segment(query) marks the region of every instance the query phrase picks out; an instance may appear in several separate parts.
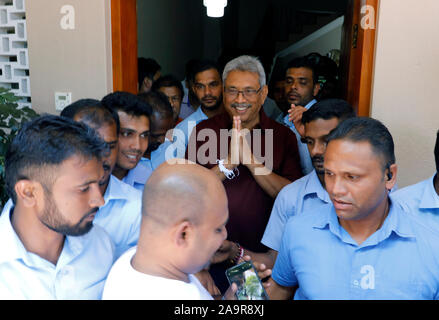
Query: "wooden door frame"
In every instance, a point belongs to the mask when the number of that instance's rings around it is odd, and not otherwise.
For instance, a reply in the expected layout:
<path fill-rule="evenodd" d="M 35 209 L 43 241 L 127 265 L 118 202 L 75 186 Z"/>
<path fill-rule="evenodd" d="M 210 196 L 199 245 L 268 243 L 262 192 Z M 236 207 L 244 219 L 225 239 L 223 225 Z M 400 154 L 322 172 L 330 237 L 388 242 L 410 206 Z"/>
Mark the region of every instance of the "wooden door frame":
<path fill-rule="evenodd" d="M 345 16 L 345 22 L 343 26 L 340 66 L 342 66 L 341 73 L 341 80 L 344 90 L 343 94 L 345 99 L 352 105 L 357 112 L 357 116 L 370 116 L 371 109 L 373 73 L 374 69 L 377 19 L 379 7 L 379 0 L 350 0 L 348 4 L 347 14 Z M 366 29 L 362 28 L 361 23 L 362 18 L 361 9 L 366 5 L 374 8 L 374 29 Z"/>
<path fill-rule="evenodd" d="M 138 89 L 137 60 L 138 56 L 137 19 L 136 0 L 111 0 L 111 23 L 112 45 L 113 84 L 113 91 L 126 91 L 137 95 Z"/>
<path fill-rule="evenodd" d="M 377 19 L 379 6 L 379 0 L 349 0 L 342 33 L 340 65 L 340 78 L 343 90 L 343 97 L 356 109 L 358 116 L 370 116 L 372 87 L 374 64 Z M 113 59 L 113 91 L 127 91 L 136 94 L 138 90 L 137 61 L 138 50 L 137 35 L 137 17 L 136 0 L 111 0 L 112 55 Z M 375 28 L 364 30 L 361 26 L 361 8 L 366 5 L 372 6 L 374 10 L 374 22 Z M 355 25 L 357 27 L 356 46 L 353 45 Z"/>

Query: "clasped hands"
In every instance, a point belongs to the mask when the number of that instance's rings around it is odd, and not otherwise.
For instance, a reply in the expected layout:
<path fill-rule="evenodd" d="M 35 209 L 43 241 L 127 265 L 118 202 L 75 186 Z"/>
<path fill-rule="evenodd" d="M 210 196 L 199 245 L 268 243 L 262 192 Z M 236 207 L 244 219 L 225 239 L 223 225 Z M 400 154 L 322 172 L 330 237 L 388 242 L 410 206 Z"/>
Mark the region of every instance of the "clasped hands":
<path fill-rule="evenodd" d="M 249 143 L 250 137 L 250 130 L 241 127 L 241 120 L 239 116 L 233 116 L 233 123 L 231 141 L 229 148 L 228 158 L 224 162 L 225 167 L 230 170 L 234 169 L 241 164 L 247 166 L 250 170 L 255 166 L 259 166 L 264 165 L 253 154 Z"/>

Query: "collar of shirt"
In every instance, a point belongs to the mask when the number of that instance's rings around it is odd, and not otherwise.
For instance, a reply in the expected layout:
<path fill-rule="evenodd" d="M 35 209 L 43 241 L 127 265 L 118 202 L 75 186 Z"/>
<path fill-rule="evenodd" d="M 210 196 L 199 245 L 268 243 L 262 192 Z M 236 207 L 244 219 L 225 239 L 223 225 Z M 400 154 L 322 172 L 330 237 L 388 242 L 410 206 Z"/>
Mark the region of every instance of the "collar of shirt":
<path fill-rule="evenodd" d="M 6 244 L 2 249 L 0 255 L 0 263 L 17 260 L 22 260 L 27 266 L 42 266 L 42 264 L 49 265 L 55 268 L 52 264 L 35 254 L 27 251 L 12 226 L 10 218 L 12 212 L 14 208 L 12 201 L 10 199 L 5 206 L 0 217 L 0 243 Z M 66 236 L 63 248 L 58 261 L 56 268 L 66 265 L 82 252 L 84 246 L 88 239 L 88 234 L 76 237 Z"/>
<path fill-rule="evenodd" d="M 176 126 L 175 128 L 181 130 L 186 134 L 184 135 L 190 135 L 190 133 L 195 126 L 200 122 L 204 120 L 209 119 L 208 118 L 202 110 L 200 105 L 200 107 L 198 107 L 196 111 L 190 115 Z M 190 121 L 194 122 L 194 124 L 190 123 L 189 124 Z M 174 142 L 176 138 L 174 134 Z M 190 137 L 186 137 L 187 139 Z"/>
<path fill-rule="evenodd" d="M 284 118 L 284 124 L 288 126 L 289 127 L 294 127 L 294 126 L 293 122 L 289 121 L 289 114 L 287 114 Z M 318 101 L 316 99 L 312 99 L 314 100 L 311 100 L 308 104 L 304 106 L 307 110 Z"/>
<path fill-rule="evenodd" d="M 131 200 L 133 196 L 131 194 L 128 189 L 134 187 L 132 187 L 124 182 L 123 182 L 117 178 L 111 174 L 109 183 L 107 189 L 104 195 L 104 199 L 105 203 L 104 206 L 106 206 L 109 201 L 116 200 Z"/>
<path fill-rule="evenodd" d="M 202 119 L 200 120 L 204 120 L 208 119 L 208 118 L 204 112 L 203 113 L 202 109 L 200 105 L 195 112 L 193 112 L 195 113 L 189 116 L 190 119 L 195 118 L 195 120 Z"/>
<path fill-rule="evenodd" d="M 308 195 L 309 194 L 317 194 L 318 198 L 327 203 L 331 202 L 329 195 L 322 185 L 315 170 L 312 171 L 312 172 L 308 174 L 309 177 L 304 189 L 304 196 Z"/>
<path fill-rule="evenodd" d="M 144 158 L 142 157 L 138 164 L 137 164 L 135 168 L 129 170 L 128 174 L 124 177 L 122 181 L 127 184 L 131 185 L 129 186 L 134 186 L 135 183 L 142 184 L 144 185 L 146 182 L 147 176 L 148 178 L 152 171 L 152 166 L 151 161 L 150 159 Z"/>
<path fill-rule="evenodd" d="M 392 204 L 391 197 L 390 199 L 391 203 L 389 213 L 380 229 L 379 229 L 365 240 L 361 245 L 358 245 L 350 236 L 347 232 L 340 224 L 334 207 L 332 206 L 330 210 L 325 214 L 319 215 L 314 224 L 314 228 L 323 229 L 329 226 L 329 230 L 342 241 L 360 248 L 376 245 L 385 240 L 393 233 L 397 234 L 400 238 L 411 238 L 415 237 L 409 218 L 406 213 L 404 213 L 400 207 Z"/>
<path fill-rule="evenodd" d="M 427 180 L 426 181 L 424 188 L 422 197 L 420 202 L 419 207 L 420 208 L 426 209 L 439 208 L 439 196 L 436 191 L 434 187 L 434 179 L 436 176 L 436 174 L 429 179 Z"/>

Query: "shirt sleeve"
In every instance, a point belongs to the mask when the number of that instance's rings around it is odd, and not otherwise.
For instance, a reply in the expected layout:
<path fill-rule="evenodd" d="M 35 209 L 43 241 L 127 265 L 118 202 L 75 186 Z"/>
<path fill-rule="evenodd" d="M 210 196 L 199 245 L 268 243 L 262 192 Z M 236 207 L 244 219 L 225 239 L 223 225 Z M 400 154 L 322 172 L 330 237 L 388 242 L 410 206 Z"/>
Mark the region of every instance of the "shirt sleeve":
<path fill-rule="evenodd" d="M 281 286 L 290 287 L 298 285 L 298 281 L 296 276 L 291 253 L 292 253 L 291 243 L 291 228 L 288 228 L 292 220 L 288 223 L 282 238 L 282 242 L 272 273 L 272 277 L 275 282 Z"/>
<path fill-rule="evenodd" d="M 291 197 L 289 197 L 289 189 L 286 187 L 284 187 L 276 198 L 270 217 L 261 242 L 266 246 L 279 252 L 285 227 L 289 217 L 295 215 L 295 207 Z"/>

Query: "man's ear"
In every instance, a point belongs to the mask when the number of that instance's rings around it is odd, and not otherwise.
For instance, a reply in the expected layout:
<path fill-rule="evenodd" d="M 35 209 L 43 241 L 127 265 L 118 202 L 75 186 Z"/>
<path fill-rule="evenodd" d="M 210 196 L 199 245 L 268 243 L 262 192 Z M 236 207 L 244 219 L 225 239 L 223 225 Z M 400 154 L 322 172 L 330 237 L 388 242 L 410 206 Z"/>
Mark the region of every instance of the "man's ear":
<path fill-rule="evenodd" d="M 313 91 L 313 95 L 315 98 L 318 94 L 321 88 L 321 86 L 319 82 L 317 82 L 314 86 Z"/>
<path fill-rule="evenodd" d="M 395 185 L 396 184 L 397 172 L 397 166 L 396 164 L 392 164 L 390 167 L 385 170 L 386 189 L 390 191 Z"/>
<path fill-rule="evenodd" d="M 268 94 L 268 86 L 266 85 L 264 85 L 261 90 L 261 97 L 262 101 L 261 105 L 263 105 L 264 104 Z"/>
<path fill-rule="evenodd" d="M 150 90 L 152 86 L 153 82 L 150 78 L 146 77 L 144 79 L 144 85 L 146 89 Z"/>
<path fill-rule="evenodd" d="M 41 184 L 38 183 L 32 180 L 23 179 L 18 181 L 15 185 L 14 189 L 16 193 L 17 197 L 17 201 L 19 201 L 26 207 L 33 207 L 37 205 L 39 199 L 43 192 Z"/>
<path fill-rule="evenodd" d="M 174 231 L 174 241 L 177 246 L 182 248 L 187 247 L 193 236 L 193 226 L 189 221 L 185 220 L 180 222 L 175 226 Z"/>

